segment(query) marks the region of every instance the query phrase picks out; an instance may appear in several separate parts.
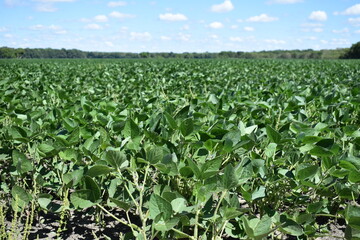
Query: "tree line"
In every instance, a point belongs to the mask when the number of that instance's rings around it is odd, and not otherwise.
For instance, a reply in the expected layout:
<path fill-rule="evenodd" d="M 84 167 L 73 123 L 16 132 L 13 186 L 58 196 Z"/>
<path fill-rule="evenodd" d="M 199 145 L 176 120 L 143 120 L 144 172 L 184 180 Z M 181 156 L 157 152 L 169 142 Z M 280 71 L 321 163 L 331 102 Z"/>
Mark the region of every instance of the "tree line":
<path fill-rule="evenodd" d="M 248 52 L 236 51 L 238 52 L 230 51 L 224 51 L 216 53 L 204 52 L 205 53 L 186 52 L 182 53 L 164 52 L 143 52 L 139 53 L 123 52 L 105 52 L 83 51 L 76 49 L 31 48 L 20 48 L 0 47 L 0 58 L 86 58 L 90 59 L 95 58 L 129 59 L 150 58 L 171 58 L 194 59 L 228 58 L 257 59 L 263 58 L 280 59 L 328 59 L 351 58 L 360 58 L 360 42 L 358 42 L 349 49 L 347 48 L 327 50 L 314 50 L 310 49 L 304 50 L 280 50 L 270 51 Z"/>

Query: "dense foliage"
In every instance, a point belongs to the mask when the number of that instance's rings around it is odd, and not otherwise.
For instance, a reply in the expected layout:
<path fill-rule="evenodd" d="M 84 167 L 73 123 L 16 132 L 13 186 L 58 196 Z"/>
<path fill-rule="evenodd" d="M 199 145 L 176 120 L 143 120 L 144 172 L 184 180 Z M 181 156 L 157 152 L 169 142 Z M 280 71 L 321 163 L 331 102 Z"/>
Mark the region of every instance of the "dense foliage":
<path fill-rule="evenodd" d="M 254 59 L 270 58 L 277 59 L 337 59 L 344 54 L 349 49 L 319 50 L 315 51 L 311 49 L 303 50 L 286 50 L 264 51 L 257 52 L 225 51 L 217 53 L 211 53 L 207 52 L 203 53 L 191 53 L 187 52 L 183 53 L 163 52 L 155 53 L 144 52 L 140 53 L 112 52 L 87 52 L 74 49 L 69 50 L 65 49 L 53 49 L 49 48 L 43 49 L 36 48 L 32 49 L 27 48 L 23 49 L 19 48 L 15 49 L 14 48 L 2 47 L 0 50 L 0 58 L 107 58 L 120 59 L 157 58 L 200 59 L 227 58 Z"/>
<path fill-rule="evenodd" d="M 353 44 L 349 50 L 342 56 L 342 58 L 347 59 L 360 59 L 360 42 L 356 42 L 358 43 Z"/>
<path fill-rule="evenodd" d="M 177 238 L 200 239 L 257 239 L 290 236 L 301 239 L 327 235 L 329 224 L 343 218 L 346 223 L 346 237 L 353 240 L 360 237 L 359 203 L 360 181 L 360 77 L 359 61 L 285 61 L 263 60 L 230 60 L 116 61 L 104 60 L 10 61 L 0 61 L 0 198 L 5 200 L 0 208 L 11 214 L 31 210 L 35 215 L 41 211 L 58 213 L 63 221 L 75 211 L 98 216 L 99 222 L 103 211 L 130 228 L 123 239 L 172 239 Z M 115 208 L 126 212 L 126 219 L 116 217 Z M 7 235 L 1 227 L 0 234 Z"/>

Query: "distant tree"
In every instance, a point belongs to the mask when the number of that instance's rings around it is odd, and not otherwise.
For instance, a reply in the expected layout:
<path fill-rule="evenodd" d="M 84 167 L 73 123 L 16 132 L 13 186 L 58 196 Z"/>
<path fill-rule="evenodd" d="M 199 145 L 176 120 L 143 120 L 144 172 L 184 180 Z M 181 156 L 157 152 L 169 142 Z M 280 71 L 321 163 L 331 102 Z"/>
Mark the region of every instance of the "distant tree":
<path fill-rule="evenodd" d="M 341 58 L 348 59 L 360 59 L 360 42 L 356 42 L 358 43 L 353 44 L 350 48 Z"/>

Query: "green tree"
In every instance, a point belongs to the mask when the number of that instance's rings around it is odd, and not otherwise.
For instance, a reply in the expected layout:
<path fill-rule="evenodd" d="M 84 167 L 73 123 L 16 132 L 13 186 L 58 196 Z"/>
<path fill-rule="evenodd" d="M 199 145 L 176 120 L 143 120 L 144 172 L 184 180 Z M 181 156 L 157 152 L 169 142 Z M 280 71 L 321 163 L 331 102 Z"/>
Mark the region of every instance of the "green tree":
<path fill-rule="evenodd" d="M 358 43 L 353 44 L 351 47 L 341 58 L 348 59 L 360 59 L 360 42 L 356 42 Z"/>

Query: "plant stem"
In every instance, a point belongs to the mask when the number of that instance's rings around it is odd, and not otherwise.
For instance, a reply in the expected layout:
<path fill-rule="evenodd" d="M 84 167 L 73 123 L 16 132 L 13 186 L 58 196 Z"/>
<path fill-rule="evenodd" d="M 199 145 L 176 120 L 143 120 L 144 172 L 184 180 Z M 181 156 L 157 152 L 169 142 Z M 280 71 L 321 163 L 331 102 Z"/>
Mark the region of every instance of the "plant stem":
<path fill-rule="evenodd" d="M 192 240 L 198 240 L 196 238 L 189 235 L 181 231 L 174 228 L 170 229 L 177 233 L 183 235 Z"/>
<path fill-rule="evenodd" d="M 136 225 L 134 224 L 129 223 L 120 219 L 107 210 L 102 206 L 100 204 L 96 204 L 96 206 L 103 210 L 106 213 L 120 223 L 127 226 L 131 228 L 133 228 L 140 232 L 142 231 L 142 229 Z"/>

